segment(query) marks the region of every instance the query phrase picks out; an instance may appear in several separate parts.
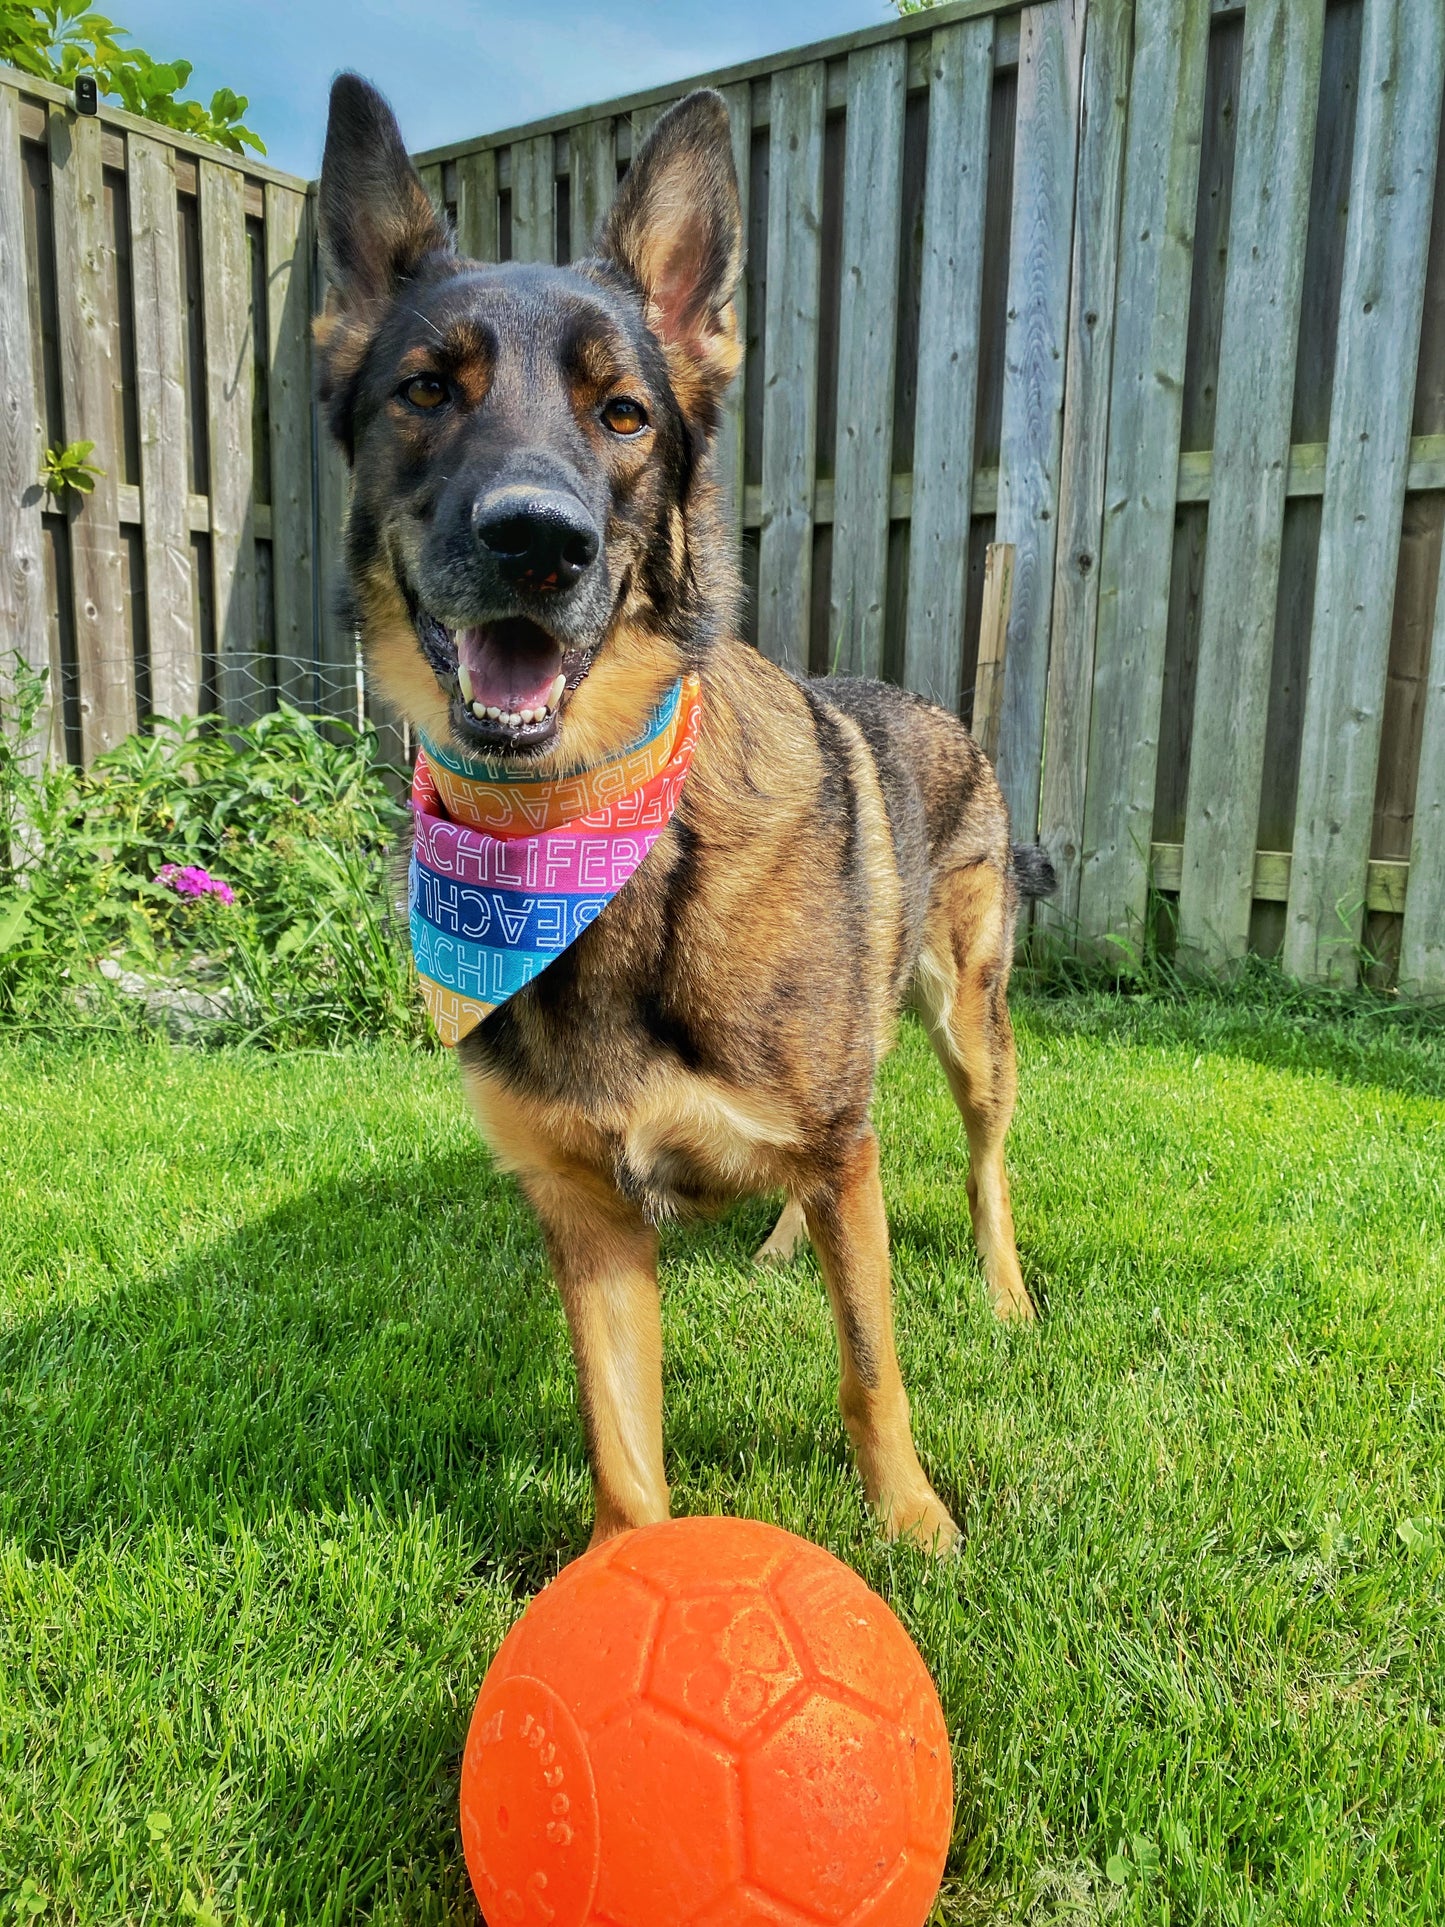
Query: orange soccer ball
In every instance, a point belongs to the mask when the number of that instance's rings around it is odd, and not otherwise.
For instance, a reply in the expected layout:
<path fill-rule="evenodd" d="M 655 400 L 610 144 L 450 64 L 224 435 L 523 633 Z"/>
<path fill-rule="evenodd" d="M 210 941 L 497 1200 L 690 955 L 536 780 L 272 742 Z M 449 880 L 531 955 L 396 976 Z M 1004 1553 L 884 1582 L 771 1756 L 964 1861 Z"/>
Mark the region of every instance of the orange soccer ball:
<path fill-rule="evenodd" d="M 923 1927 L 939 1885 L 951 1828 L 952 1786 L 947 1734 L 937 1694 L 919 1653 L 889 1607 L 850 1570 L 820 1548 L 761 1522 L 715 1517 L 669 1521 L 610 1541 L 571 1565 L 535 1599 L 504 1641 L 484 1682 L 469 1731 L 461 1782 L 461 1824 L 468 1870 L 489 1927 L 819 1927 Z"/>

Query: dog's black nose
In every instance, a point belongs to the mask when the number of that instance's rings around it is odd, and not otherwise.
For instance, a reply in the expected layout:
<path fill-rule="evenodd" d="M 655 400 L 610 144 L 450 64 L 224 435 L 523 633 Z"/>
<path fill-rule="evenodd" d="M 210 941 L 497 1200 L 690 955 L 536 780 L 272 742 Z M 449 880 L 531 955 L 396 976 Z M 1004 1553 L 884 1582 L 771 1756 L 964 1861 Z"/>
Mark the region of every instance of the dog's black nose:
<path fill-rule="evenodd" d="M 571 587 L 595 561 L 600 545 L 600 536 L 589 514 L 575 497 L 562 491 L 505 488 L 480 497 L 473 509 L 473 531 L 506 582 L 533 591 L 553 591 Z"/>

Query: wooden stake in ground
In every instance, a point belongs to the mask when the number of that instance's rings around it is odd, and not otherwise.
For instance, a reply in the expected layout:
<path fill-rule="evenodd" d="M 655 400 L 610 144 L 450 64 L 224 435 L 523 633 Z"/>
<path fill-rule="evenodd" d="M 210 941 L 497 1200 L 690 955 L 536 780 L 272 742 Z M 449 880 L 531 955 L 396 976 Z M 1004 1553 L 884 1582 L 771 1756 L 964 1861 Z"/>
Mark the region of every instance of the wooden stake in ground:
<path fill-rule="evenodd" d="M 1003 699 L 1005 660 L 1014 581 L 1015 545 L 1008 543 L 991 543 L 986 548 L 984 585 L 975 686 L 972 733 L 991 763 L 995 760 L 998 748 Z"/>

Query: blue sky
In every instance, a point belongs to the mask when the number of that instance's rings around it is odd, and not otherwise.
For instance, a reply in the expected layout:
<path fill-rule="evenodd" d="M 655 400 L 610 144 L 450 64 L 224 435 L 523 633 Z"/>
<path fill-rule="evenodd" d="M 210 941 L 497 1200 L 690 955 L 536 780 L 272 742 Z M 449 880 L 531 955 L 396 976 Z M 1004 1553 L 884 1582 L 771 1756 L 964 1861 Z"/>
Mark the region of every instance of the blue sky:
<path fill-rule="evenodd" d="M 309 177 L 319 171 L 327 88 L 334 73 L 349 66 L 369 76 L 390 96 L 412 148 L 430 147 L 884 21 L 893 15 L 887 0 L 613 0 L 606 6 L 536 0 L 311 0 L 115 0 L 103 9 L 155 58 L 187 57 L 195 69 L 188 92 L 206 99 L 222 83 L 250 97 L 249 123 L 266 142 L 273 164 Z"/>

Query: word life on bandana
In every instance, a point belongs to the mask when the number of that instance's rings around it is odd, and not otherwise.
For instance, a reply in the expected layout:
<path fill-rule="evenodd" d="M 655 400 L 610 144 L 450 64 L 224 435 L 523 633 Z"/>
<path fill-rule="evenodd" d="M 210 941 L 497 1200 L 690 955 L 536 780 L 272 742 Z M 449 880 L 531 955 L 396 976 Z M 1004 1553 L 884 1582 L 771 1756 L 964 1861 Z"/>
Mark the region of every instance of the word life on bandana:
<path fill-rule="evenodd" d="M 461 757 L 422 738 L 411 794 L 416 836 L 409 871 L 409 915 L 413 953 L 422 991 L 442 1043 L 453 1047 L 500 1004 L 533 979 L 577 939 L 640 865 L 676 810 L 696 745 L 701 711 L 699 682 L 691 677 L 673 684 L 636 742 L 605 763 L 539 779 L 520 778 L 504 764 Z"/>

